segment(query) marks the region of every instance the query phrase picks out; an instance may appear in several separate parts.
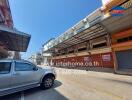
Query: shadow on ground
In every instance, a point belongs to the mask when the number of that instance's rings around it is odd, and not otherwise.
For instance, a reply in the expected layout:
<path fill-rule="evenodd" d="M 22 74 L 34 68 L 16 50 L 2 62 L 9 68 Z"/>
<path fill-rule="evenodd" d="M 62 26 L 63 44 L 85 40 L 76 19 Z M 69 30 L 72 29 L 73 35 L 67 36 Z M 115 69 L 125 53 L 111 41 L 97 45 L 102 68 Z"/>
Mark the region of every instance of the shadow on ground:
<path fill-rule="evenodd" d="M 24 100 L 68 100 L 68 99 L 56 90 L 56 88 L 61 86 L 62 84 L 60 81 L 56 80 L 55 79 L 55 83 L 54 86 L 50 89 L 45 90 L 41 90 L 39 87 L 27 90 L 23 92 L 24 94 Z M 22 92 L 17 92 L 19 93 L 16 93 L 2 97 L 1 96 L 0 100 L 21 100 L 22 94 Z"/>
<path fill-rule="evenodd" d="M 132 87 L 132 82 L 130 77 L 130 80 L 126 80 L 114 77 L 115 78 L 110 78 L 110 76 L 106 77 L 92 76 L 89 77 L 92 78 L 96 80 L 106 80 L 108 82 L 117 83 L 127 85 L 131 85 Z M 115 74 L 114 74 L 115 76 L 117 75 Z"/>

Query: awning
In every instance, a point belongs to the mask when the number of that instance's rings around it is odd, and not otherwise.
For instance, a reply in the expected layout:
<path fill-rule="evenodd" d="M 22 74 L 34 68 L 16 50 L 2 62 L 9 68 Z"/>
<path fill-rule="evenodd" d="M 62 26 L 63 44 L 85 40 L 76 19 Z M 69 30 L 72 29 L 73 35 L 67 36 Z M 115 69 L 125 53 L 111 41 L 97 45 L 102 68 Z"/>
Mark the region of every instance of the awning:
<path fill-rule="evenodd" d="M 102 21 L 101 22 L 104 27 L 105 25 L 105 27 L 109 33 L 113 34 L 118 32 L 121 31 L 132 28 L 132 7 L 128 8 L 130 9 L 125 10 L 125 13 L 124 11 L 123 16 L 111 16 L 108 18 Z"/>
<path fill-rule="evenodd" d="M 27 52 L 26 51 L 28 47 L 31 36 L 31 35 L 21 32 L 15 29 L 11 29 L 4 26 L 0 26 L 0 41 L 2 44 L 0 45 L 4 45 L 4 47 L 10 51 Z"/>
<path fill-rule="evenodd" d="M 77 44 L 88 41 L 89 40 L 97 37 L 100 36 L 107 34 L 107 32 L 103 26 L 98 23 L 98 24 L 95 25 L 90 27 L 91 28 L 86 29 L 83 31 L 79 33 L 64 41 L 58 44 L 51 48 L 46 51 L 45 50 L 45 54 L 47 51 L 48 53 L 51 52 L 55 52 L 55 49 L 64 49 Z"/>

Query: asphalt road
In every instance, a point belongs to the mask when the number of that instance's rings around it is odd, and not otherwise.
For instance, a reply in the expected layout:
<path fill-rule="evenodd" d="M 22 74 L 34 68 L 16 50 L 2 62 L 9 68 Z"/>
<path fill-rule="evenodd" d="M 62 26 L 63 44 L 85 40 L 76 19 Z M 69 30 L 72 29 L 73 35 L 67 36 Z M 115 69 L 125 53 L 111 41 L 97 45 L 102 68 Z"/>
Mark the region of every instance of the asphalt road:
<path fill-rule="evenodd" d="M 41 90 L 40 88 L 36 88 L 32 89 L 22 92 L 17 93 L 0 98 L 0 100 L 132 100 L 132 76 L 118 75 L 110 73 L 97 72 L 83 71 L 74 70 L 68 69 L 70 70 L 64 69 L 58 69 L 58 68 L 56 69 L 58 74 L 57 79 L 53 88 L 46 90 Z"/>

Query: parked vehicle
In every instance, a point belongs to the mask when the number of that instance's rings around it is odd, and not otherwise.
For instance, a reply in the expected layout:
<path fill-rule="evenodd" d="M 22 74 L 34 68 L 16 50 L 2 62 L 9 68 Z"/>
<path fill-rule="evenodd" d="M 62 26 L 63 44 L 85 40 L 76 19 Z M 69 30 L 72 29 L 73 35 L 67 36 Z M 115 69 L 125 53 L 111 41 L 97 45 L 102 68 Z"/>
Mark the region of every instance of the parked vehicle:
<path fill-rule="evenodd" d="M 43 89 L 47 89 L 52 87 L 54 83 L 55 77 L 56 79 L 56 74 L 54 69 L 50 67 L 44 67 L 42 68 L 37 66 L 30 62 L 23 60 L 0 60 L 0 96 L 2 96 L 13 93 L 21 91 L 32 88 L 40 86 Z"/>

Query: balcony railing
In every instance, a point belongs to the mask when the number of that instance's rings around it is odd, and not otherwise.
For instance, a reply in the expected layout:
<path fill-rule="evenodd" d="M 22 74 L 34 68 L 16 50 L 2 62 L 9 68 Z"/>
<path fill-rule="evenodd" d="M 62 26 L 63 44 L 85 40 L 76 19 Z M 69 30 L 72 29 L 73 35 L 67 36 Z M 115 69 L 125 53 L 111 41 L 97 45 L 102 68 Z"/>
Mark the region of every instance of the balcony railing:
<path fill-rule="evenodd" d="M 86 29 L 96 24 L 102 20 L 103 13 L 102 13 L 100 9 L 98 9 L 96 10 L 85 18 L 85 19 L 82 20 L 71 28 L 64 33 L 63 34 L 52 41 L 51 41 L 44 46 L 48 49 L 45 50 L 47 50 L 59 44 L 75 35 L 80 33 Z"/>

